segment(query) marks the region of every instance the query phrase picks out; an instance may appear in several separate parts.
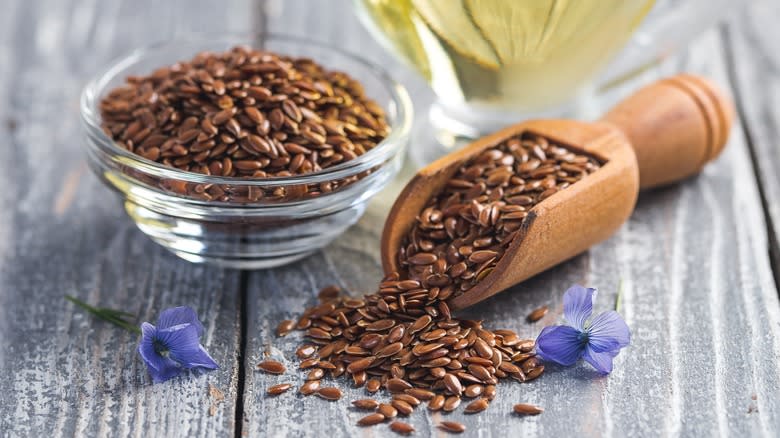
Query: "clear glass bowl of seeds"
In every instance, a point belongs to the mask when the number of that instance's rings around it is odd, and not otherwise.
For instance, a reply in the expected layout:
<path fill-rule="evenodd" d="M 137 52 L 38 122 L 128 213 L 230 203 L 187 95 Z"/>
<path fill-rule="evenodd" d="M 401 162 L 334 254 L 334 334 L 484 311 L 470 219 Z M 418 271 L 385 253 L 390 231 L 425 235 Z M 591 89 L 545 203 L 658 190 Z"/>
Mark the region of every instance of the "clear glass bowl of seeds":
<path fill-rule="evenodd" d="M 412 105 L 406 91 L 379 67 L 331 45 L 285 36 L 252 34 L 193 38 L 143 48 L 111 64 L 86 85 L 81 98 L 81 111 L 86 137 L 86 150 L 90 167 L 105 184 L 120 194 L 128 215 L 147 236 L 186 260 L 247 269 L 267 268 L 292 262 L 330 243 L 363 215 L 367 201 L 393 179 L 400 169 L 412 121 Z"/>

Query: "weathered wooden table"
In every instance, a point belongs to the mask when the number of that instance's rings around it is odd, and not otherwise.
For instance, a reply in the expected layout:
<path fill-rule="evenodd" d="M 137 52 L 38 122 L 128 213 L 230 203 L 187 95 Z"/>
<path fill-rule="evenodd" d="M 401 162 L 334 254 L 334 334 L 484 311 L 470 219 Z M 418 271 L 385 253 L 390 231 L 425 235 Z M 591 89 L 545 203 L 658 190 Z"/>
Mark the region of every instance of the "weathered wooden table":
<path fill-rule="evenodd" d="M 375 202 L 362 220 L 339 241 L 294 266 L 259 272 L 240 272 L 190 264 L 167 253 L 135 229 L 115 197 L 87 172 L 81 145 L 77 97 L 85 80 L 106 62 L 136 46 L 193 31 L 242 31 L 262 28 L 336 42 L 386 66 L 413 91 L 420 121 L 432 96 L 422 83 L 380 49 L 353 17 L 349 1 L 194 1 L 2 0 L 0 10 L 0 262 L 0 436 L 307 436 L 391 435 L 386 425 L 360 430 L 348 401 L 364 391 L 344 387 L 348 396 L 335 404 L 291 393 L 277 398 L 265 397 L 265 388 L 281 381 L 301 381 L 301 375 L 269 376 L 254 371 L 259 358 L 269 355 L 292 364 L 295 338 L 275 339 L 272 327 L 314 301 L 313 291 L 336 282 L 357 293 L 369 291 L 381 275 L 377 242 L 388 204 Z M 633 344 L 621 354 L 610 377 L 600 377 L 586 365 L 551 370 L 532 384 L 503 383 L 489 410 L 479 416 L 448 415 L 468 425 L 468 436 L 778 436 L 780 432 L 780 307 L 778 303 L 780 206 L 780 2 L 766 0 L 745 2 L 725 24 L 702 35 L 687 50 L 617 92 L 614 98 L 663 74 L 684 70 L 710 75 L 732 90 L 742 115 L 723 156 L 696 178 L 668 188 L 642 193 L 635 214 L 616 236 L 573 260 L 466 312 L 469 316 L 531 336 L 560 317 L 562 292 L 574 282 L 600 287 L 599 311 L 612 305 L 621 278 L 624 289 L 622 311 L 633 332 Z M 154 321 L 161 308 L 187 304 L 197 309 L 207 329 L 203 341 L 222 369 L 153 386 L 136 351 L 136 337 L 88 316 L 63 299 L 66 292 L 98 304 L 138 313 L 138 321 Z M 410 419 L 421 437 L 440 433 L 433 427 L 443 416 L 420 409 Z M 511 405 L 523 401 L 543 405 L 546 413 L 529 419 L 511 415 Z M 542 303 L 554 309 L 540 323 L 528 324 L 522 317 Z M 224 401 L 208 394 L 210 384 L 224 393 Z M 390 199 L 400 182 L 382 194 Z"/>

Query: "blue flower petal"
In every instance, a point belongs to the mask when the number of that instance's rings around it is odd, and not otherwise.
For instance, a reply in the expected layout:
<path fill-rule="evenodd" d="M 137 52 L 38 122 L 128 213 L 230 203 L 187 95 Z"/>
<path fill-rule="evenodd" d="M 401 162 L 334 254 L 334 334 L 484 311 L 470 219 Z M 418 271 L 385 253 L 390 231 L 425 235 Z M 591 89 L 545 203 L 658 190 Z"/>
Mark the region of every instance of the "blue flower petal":
<path fill-rule="evenodd" d="M 203 327 L 199 320 L 195 311 L 191 308 L 187 306 L 182 306 L 164 310 L 160 315 L 158 321 L 158 329 L 165 329 L 184 324 L 192 324 L 197 330 L 197 335 L 200 336 L 203 334 Z"/>
<path fill-rule="evenodd" d="M 200 345 L 196 327 L 190 324 L 181 324 L 165 329 L 158 329 L 156 335 L 156 341 L 168 351 L 172 359 L 185 365 L 178 357 L 189 354 L 193 351 L 197 351 Z"/>
<path fill-rule="evenodd" d="M 537 353 L 542 359 L 550 361 L 566 366 L 573 365 L 582 356 L 586 345 L 581 336 L 581 332 L 570 326 L 548 326 L 543 329 L 536 341 L 536 347 Z"/>
<path fill-rule="evenodd" d="M 596 289 L 583 287 L 575 284 L 566 291 L 563 298 L 564 308 L 564 315 L 569 324 L 580 331 L 584 331 L 585 323 L 592 313 L 593 301 L 595 297 Z"/>
<path fill-rule="evenodd" d="M 160 355 L 155 349 L 154 343 L 157 336 L 158 330 L 151 324 L 144 322 L 141 327 L 142 331 L 142 339 L 138 347 L 139 353 L 146 364 L 150 375 L 155 383 L 163 382 L 179 374 L 182 370 L 175 361 Z"/>
<path fill-rule="evenodd" d="M 181 351 L 171 354 L 175 356 L 176 360 L 180 362 L 185 368 L 194 368 L 199 367 L 209 369 L 216 369 L 220 367 L 218 365 L 200 344 L 196 350 L 191 350 Z"/>
<path fill-rule="evenodd" d="M 617 355 L 619 350 L 599 352 L 594 351 L 591 347 L 587 347 L 583 356 L 584 360 L 591 364 L 595 369 L 604 374 L 607 374 L 611 372 L 613 368 L 613 358 Z"/>
<path fill-rule="evenodd" d="M 609 311 L 596 316 L 592 321 L 587 331 L 588 335 L 588 343 L 590 348 L 597 353 L 617 350 L 626 346 L 630 343 L 630 330 L 620 315 L 614 311 Z"/>

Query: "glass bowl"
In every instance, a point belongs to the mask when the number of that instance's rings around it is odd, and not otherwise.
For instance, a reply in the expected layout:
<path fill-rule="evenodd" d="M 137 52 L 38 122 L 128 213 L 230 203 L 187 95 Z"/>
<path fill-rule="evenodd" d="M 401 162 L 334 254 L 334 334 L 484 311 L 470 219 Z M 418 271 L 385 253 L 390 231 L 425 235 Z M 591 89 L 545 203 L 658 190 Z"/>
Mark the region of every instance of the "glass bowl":
<path fill-rule="evenodd" d="M 378 66 L 330 45 L 289 36 L 245 34 L 191 37 L 185 40 L 166 42 L 138 50 L 114 62 L 86 85 L 81 97 L 81 114 L 86 136 L 86 151 L 90 167 L 101 180 L 121 196 L 127 213 L 141 230 L 155 241 L 186 260 L 245 269 L 267 268 L 292 262 L 330 243 L 361 217 L 369 199 L 394 178 L 401 166 L 412 122 L 412 107 L 407 91 Z M 159 67 L 190 58 L 200 51 L 223 51 L 237 45 L 246 45 L 295 57 L 309 57 L 329 69 L 344 71 L 363 84 L 366 94 L 386 111 L 391 133 L 372 149 L 357 158 L 317 172 L 297 176 L 256 179 L 211 176 L 179 170 L 148 160 L 117 145 L 102 131 L 99 109 L 100 100 L 107 91 L 123 83 L 128 75 L 148 74 Z"/>

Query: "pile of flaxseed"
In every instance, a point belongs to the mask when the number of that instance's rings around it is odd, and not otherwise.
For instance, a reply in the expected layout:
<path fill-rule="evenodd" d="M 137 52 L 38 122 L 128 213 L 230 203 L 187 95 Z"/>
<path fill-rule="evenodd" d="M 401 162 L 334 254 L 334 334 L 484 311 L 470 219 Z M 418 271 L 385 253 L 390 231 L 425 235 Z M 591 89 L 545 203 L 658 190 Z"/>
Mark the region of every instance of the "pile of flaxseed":
<path fill-rule="evenodd" d="M 127 77 L 127 84 L 113 89 L 101 100 L 100 107 L 103 131 L 120 146 L 147 159 L 178 169 L 208 175 L 251 178 L 284 177 L 316 172 L 356 158 L 373 148 L 389 134 L 389 127 L 382 107 L 364 95 L 363 85 L 345 73 L 327 70 L 309 58 L 294 58 L 240 46 L 223 53 L 202 52 L 192 59 L 158 69 L 149 75 Z M 325 183 L 307 188 L 312 194 L 324 193 L 357 180 L 357 176 L 352 179 Z M 216 185 L 197 192 L 197 196 L 209 200 L 225 197 L 225 189 Z"/>
<path fill-rule="evenodd" d="M 442 192 L 432 198 L 409 233 L 398 255 L 401 271 L 387 275 L 376 292 L 357 298 L 342 296 L 338 287 L 325 288 L 319 292 L 320 304 L 305 311 L 298 321 L 285 320 L 277 327 L 277 334 L 283 336 L 295 329 L 304 330 L 307 341 L 295 352 L 309 375 L 299 391 L 306 395 L 315 394 L 329 400 L 339 399 L 342 393 L 337 387 L 321 385 L 322 378 L 349 375 L 357 387 L 364 386 L 370 395 L 383 388 L 392 394 L 392 401 L 386 405 L 369 398 L 353 401 L 354 406 L 373 412 L 358 421 L 358 425 L 374 425 L 401 415 L 409 415 L 425 401 L 429 410 L 451 412 L 468 398 L 464 413 L 476 413 L 487 409 L 495 396 L 498 379 L 510 378 L 525 383 L 539 377 L 545 369 L 534 353 L 534 340 L 521 338 L 512 330 L 490 330 L 483 327 L 482 321 L 460 320 L 452 317 L 447 300 L 467 290 L 489 275 L 520 228 L 523 220 L 533 206 L 598 169 L 599 163 L 591 157 L 574 152 L 537 135 L 507 140 L 465 164 L 450 180 Z M 259 364 L 259 369 L 273 373 L 284 373 L 284 365 L 270 360 Z M 515 406 L 515 412 L 524 415 L 541 413 L 541 408 L 521 403 Z M 465 425 L 446 421 L 439 424 L 442 429 L 451 432 L 463 432 Z M 400 434 L 415 431 L 409 424 L 396 421 L 389 427 Z M 288 383 L 269 388 L 269 394 L 278 394 L 290 388 Z M 544 316 L 546 307 L 529 314 L 530 321 Z"/>

